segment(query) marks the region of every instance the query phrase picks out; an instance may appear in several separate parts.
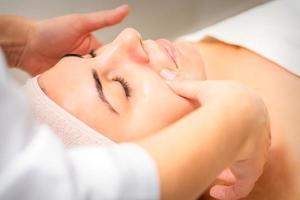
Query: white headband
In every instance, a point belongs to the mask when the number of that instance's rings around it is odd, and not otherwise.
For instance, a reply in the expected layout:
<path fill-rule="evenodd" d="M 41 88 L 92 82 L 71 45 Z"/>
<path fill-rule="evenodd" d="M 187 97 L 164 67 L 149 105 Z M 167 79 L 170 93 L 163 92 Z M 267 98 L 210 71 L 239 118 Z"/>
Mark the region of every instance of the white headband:
<path fill-rule="evenodd" d="M 39 85 L 36 76 L 27 81 L 23 88 L 27 94 L 32 107 L 33 113 L 38 122 L 48 125 L 61 139 L 67 148 L 69 148 L 81 145 L 111 145 L 116 143 L 90 127 L 69 113 L 62 108 L 49 98 L 41 89 Z"/>

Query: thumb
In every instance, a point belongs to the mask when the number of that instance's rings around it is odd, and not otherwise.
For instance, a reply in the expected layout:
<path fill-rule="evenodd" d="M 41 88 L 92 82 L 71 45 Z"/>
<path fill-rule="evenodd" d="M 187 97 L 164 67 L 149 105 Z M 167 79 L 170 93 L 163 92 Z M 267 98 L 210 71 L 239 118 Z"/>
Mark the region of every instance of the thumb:
<path fill-rule="evenodd" d="M 166 82 L 173 91 L 178 95 L 189 99 L 194 100 L 200 101 L 199 97 L 200 97 L 201 90 L 203 89 L 203 81 L 195 80 L 190 80 L 184 79 L 176 74 L 177 73 L 168 69 L 163 69 L 160 71 L 160 75 L 166 80 Z"/>
<path fill-rule="evenodd" d="M 92 32 L 97 30 L 98 29 L 117 24 L 118 23 L 122 21 L 128 14 L 128 5 L 125 4 L 114 9 L 110 10 L 96 12 L 84 14 L 79 14 L 79 19 L 77 19 L 82 25 L 83 30 L 81 31 L 88 32 Z"/>

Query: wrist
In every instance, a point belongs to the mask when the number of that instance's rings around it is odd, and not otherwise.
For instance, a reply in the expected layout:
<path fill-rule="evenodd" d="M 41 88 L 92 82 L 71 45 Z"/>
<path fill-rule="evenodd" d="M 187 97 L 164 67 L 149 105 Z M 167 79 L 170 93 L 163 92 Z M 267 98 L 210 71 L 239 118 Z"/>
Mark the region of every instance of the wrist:
<path fill-rule="evenodd" d="M 22 68 L 22 62 L 21 64 L 22 59 L 28 40 L 30 32 L 33 26 L 33 22 L 29 19 L 23 17 L 13 16 L 1 16 L 0 21 L 0 43 L 1 47 L 3 50 L 7 60 L 9 66 Z"/>

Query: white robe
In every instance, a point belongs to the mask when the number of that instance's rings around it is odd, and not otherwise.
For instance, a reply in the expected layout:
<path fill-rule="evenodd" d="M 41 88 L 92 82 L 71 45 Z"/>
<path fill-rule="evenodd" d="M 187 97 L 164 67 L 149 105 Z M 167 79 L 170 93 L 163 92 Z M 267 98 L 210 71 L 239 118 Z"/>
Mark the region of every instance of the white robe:
<path fill-rule="evenodd" d="M 62 144 L 56 136 L 44 125 L 39 125 L 35 122 L 30 114 L 25 97 L 17 87 L 8 74 L 5 65 L 1 50 L 0 52 L 0 199 L 7 200 L 52 200 L 99 199 L 103 200 L 124 199 L 128 200 L 139 199 L 159 199 L 159 180 L 157 170 L 153 160 L 139 145 L 129 144 L 114 145 L 110 147 L 89 147 L 79 148 L 68 151 L 64 149 Z"/>

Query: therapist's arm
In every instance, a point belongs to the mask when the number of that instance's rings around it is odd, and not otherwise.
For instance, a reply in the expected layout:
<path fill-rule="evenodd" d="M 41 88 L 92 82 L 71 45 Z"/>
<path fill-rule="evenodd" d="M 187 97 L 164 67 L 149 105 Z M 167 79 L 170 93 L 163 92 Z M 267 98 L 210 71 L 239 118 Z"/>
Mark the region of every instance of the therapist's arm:
<path fill-rule="evenodd" d="M 128 15 L 128 7 L 126 4 L 115 9 L 90 13 L 84 14 L 73 14 L 40 21 L 35 21 L 25 17 L 6 15 L 0 15 L 0 45 L 3 50 L 8 62 L 9 66 L 20 68 L 32 75 L 36 75 L 46 70 L 54 65 L 67 53 L 87 54 L 92 50 L 99 48 L 101 44 L 92 34 L 92 32 L 105 27 L 114 25 L 122 21 Z"/>
<path fill-rule="evenodd" d="M 138 143 L 147 150 L 153 158 L 157 164 L 161 182 L 161 195 L 162 199 L 196 199 L 213 181 L 225 168 L 232 167 L 234 174 L 239 182 L 234 186 L 225 188 L 221 186 L 216 187 L 211 194 L 221 199 L 238 199 L 245 196 L 250 192 L 259 176 L 261 175 L 270 143 L 268 124 L 268 116 L 264 105 L 261 99 L 250 90 L 234 82 L 202 81 L 191 81 L 191 83 L 185 85 L 173 86 L 175 92 L 187 98 L 198 101 L 201 107 L 196 110 L 169 127 L 150 137 Z"/>

